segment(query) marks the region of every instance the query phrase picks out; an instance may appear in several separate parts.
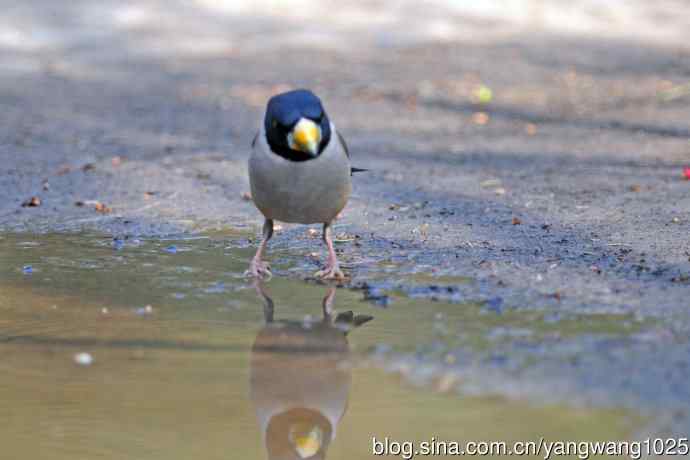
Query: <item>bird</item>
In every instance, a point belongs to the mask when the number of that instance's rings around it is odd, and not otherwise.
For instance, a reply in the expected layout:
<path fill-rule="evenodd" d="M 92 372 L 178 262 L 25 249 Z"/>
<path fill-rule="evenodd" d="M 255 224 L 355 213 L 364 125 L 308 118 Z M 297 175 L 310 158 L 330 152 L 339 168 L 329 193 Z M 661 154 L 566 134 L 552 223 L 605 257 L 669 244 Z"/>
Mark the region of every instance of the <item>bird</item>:
<path fill-rule="evenodd" d="M 325 459 L 331 443 L 335 440 L 337 429 L 347 410 L 352 378 L 352 371 L 350 347 L 348 339 L 349 333 L 372 320 L 373 316 L 356 314 L 351 311 L 336 313 L 333 308 L 336 291 L 334 285 L 329 288 L 321 303 L 322 319 L 315 319 L 307 323 L 303 320 L 274 319 L 275 303 L 258 278 L 254 285 L 257 293 L 263 301 L 264 325 L 257 334 L 251 350 L 249 380 L 250 395 L 260 427 L 262 437 L 269 459 Z"/>
<path fill-rule="evenodd" d="M 270 265 L 261 259 L 273 234 L 274 221 L 305 224 L 323 224 L 322 238 L 328 250 L 328 260 L 325 268 L 316 272 L 315 277 L 325 279 L 343 279 L 344 275 L 340 268 L 333 244 L 331 224 L 347 203 L 352 191 L 351 173 L 365 170 L 351 167 L 347 145 L 328 116 L 320 99 L 309 89 L 297 89 L 273 95 L 268 101 L 263 121 L 252 143 L 252 151 L 248 163 L 248 169 L 252 200 L 264 217 L 263 238 L 250 264 L 248 274 L 255 277 L 271 276 Z"/>

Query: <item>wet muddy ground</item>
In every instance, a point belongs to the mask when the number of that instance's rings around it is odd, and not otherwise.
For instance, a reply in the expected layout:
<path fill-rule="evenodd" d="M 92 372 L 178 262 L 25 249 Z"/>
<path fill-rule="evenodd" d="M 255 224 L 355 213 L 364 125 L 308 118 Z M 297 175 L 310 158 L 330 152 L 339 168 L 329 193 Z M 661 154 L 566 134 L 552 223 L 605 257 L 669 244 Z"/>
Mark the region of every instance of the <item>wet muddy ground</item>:
<path fill-rule="evenodd" d="M 626 411 L 633 436 L 690 432 L 690 340 L 689 182 L 681 175 L 690 158 L 689 53 L 686 40 L 635 35 L 635 27 L 604 26 L 605 36 L 561 32 L 533 24 L 524 29 L 431 10 L 429 17 L 410 14 L 407 29 L 379 18 L 375 30 L 354 23 L 358 9 L 318 19 L 207 6 L 215 2 L 151 2 L 123 5 L 119 2 L 8 2 L 0 42 L 0 214 L 2 278 L 9 341 L 2 345 L 20 350 L 70 348 L 57 361 L 66 379 L 79 379 L 70 357 L 84 349 L 96 358 L 89 372 L 109 372 L 89 347 L 127 347 L 160 342 L 172 355 L 187 338 L 195 346 L 221 347 L 228 339 L 217 315 L 224 311 L 232 323 L 251 310 L 254 329 L 262 323 L 258 297 L 240 276 L 259 234 L 260 216 L 247 199 L 246 158 L 266 99 L 276 91 L 301 85 L 315 89 L 350 146 L 354 164 L 371 170 L 355 177 L 353 198 L 335 227 L 342 259 L 352 278 L 336 295 L 344 309 L 376 317 L 351 334 L 367 365 L 352 372 L 376 381 L 370 372 L 392 372 L 384 379 L 425 388 L 409 394 L 449 404 L 495 396 L 541 410 L 552 403 L 565 415 L 573 410 Z M 308 280 L 324 258 L 319 239 L 305 227 L 284 225 L 268 252 L 277 274 L 267 287 L 293 318 L 317 314 L 323 288 Z M 97 314 L 103 307 L 123 314 L 122 324 L 150 325 L 145 306 L 169 309 L 175 321 L 131 337 Z M 314 311 L 292 296 L 301 290 L 314 292 Z M 433 395 L 439 383 L 460 393 Z M 95 332 L 79 326 L 81 320 L 101 324 Z M 667 10 L 641 16 L 662 20 Z M 61 302 L 76 306 L 63 316 Z M 57 370 L 46 364 L 44 377 Z M 674 12 L 674 24 L 686 18 Z"/>

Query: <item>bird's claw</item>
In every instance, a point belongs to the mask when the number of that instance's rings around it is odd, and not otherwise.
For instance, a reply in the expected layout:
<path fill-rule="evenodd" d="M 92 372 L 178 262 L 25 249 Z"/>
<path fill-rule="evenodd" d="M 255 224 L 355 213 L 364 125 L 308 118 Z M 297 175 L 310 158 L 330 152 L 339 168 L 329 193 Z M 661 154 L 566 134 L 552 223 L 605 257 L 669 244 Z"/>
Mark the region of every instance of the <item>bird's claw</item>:
<path fill-rule="evenodd" d="M 317 271 L 314 275 L 314 277 L 326 280 L 342 280 L 346 278 L 344 274 L 338 266 L 329 266 L 324 269 Z"/>
<path fill-rule="evenodd" d="M 268 278 L 272 277 L 272 273 L 270 269 L 270 265 L 268 263 L 258 260 L 252 260 L 249 269 L 244 273 L 248 276 L 256 278 L 263 278 L 264 276 Z"/>

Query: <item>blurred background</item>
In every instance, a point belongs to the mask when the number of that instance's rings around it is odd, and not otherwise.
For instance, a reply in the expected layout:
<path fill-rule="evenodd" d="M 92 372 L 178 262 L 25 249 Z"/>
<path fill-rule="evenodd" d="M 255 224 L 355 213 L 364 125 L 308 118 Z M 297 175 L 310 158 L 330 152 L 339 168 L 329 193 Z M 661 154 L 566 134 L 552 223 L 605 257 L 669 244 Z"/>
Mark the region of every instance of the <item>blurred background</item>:
<path fill-rule="evenodd" d="M 683 1 L 572 1 L 508 0 L 500 2 L 376 0 L 343 2 L 242 0 L 136 1 L 30 1 L 4 3 L 0 26 L 1 156 L 16 174 L 0 177 L 0 182 L 11 198 L 0 204 L 0 215 L 5 225 L 28 225 L 40 221 L 68 226 L 77 211 L 72 202 L 100 199 L 133 216 L 148 217 L 152 212 L 173 217 L 255 223 L 238 201 L 225 202 L 247 188 L 243 162 L 267 97 L 283 89 L 305 86 L 314 89 L 324 100 L 335 121 L 366 164 L 388 173 L 392 185 L 400 181 L 400 163 L 449 154 L 463 161 L 464 175 L 453 174 L 459 186 L 479 183 L 500 173 L 514 175 L 516 165 L 569 163 L 599 172 L 602 158 L 653 160 L 663 148 L 664 161 L 681 160 L 686 154 L 690 14 Z M 59 176 L 51 180 L 52 207 L 17 215 L 17 206 L 40 192 L 47 174 L 115 158 L 130 160 L 120 174 L 89 181 Z M 176 192 L 175 198 L 141 215 L 125 184 L 141 198 L 143 176 L 162 198 Z M 182 168 L 174 189 L 165 177 L 172 165 Z M 211 175 L 222 172 L 200 187 L 194 179 Z M 640 148 L 640 140 L 663 143 Z M 476 196 L 473 186 L 463 192 Z"/>

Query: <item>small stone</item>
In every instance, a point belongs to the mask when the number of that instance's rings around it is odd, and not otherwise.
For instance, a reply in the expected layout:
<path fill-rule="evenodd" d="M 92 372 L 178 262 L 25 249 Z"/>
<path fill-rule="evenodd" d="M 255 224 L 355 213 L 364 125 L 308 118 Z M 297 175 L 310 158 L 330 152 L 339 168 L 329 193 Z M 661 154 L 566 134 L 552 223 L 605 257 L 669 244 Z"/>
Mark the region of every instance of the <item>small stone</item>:
<path fill-rule="evenodd" d="M 38 207 L 42 205 L 41 199 L 37 196 L 32 196 L 32 197 L 24 201 L 21 205 L 23 207 Z"/>
<path fill-rule="evenodd" d="M 521 219 L 517 218 L 518 217 L 513 217 L 511 222 L 513 226 L 514 225 L 521 225 L 522 223 Z"/>
<path fill-rule="evenodd" d="M 150 305 L 146 305 L 145 307 L 141 307 L 136 309 L 136 314 L 144 316 L 145 315 L 149 315 L 153 313 L 153 307 Z"/>
<path fill-rule="evenodd" d="M 252 201 L 252 196 L 250 192 L 246 192 L 242 193 L 241 198 L 245 201 Z"/>
<path fill-rule="evenodd" d="M 74 355 L 74 362 L 79 365 L 82 366 L 89 366 L 93 363 L 94 359 L 93 359 L 92 355 L 86 352 L 81 352 Z"/>
<path fill-rule="evenodd" d="M 488 114 L 485 112 L 477 112 L 472 115 L 472 122 L 478 125 L 485 125 L 489 122 L 490 118 Z"/>
<path fill-rule="evenodd" d="M 97 202 L 94 207 L 95 210 L 100 213 L 107 214 L 111 212 L 113 210 L 101 202 Z"/>

